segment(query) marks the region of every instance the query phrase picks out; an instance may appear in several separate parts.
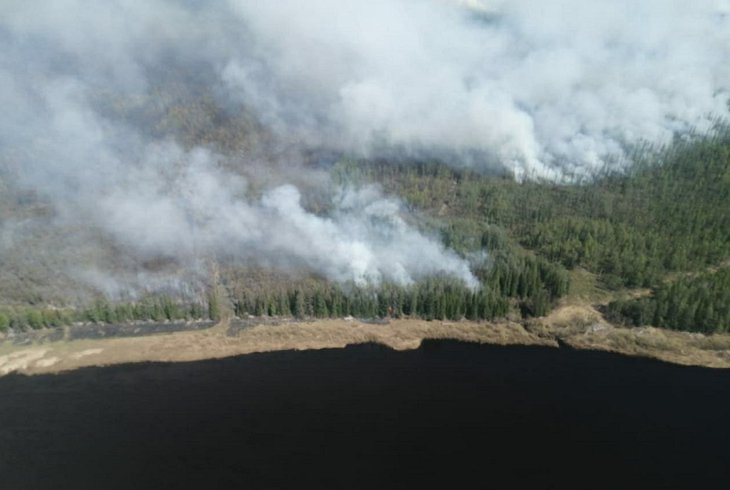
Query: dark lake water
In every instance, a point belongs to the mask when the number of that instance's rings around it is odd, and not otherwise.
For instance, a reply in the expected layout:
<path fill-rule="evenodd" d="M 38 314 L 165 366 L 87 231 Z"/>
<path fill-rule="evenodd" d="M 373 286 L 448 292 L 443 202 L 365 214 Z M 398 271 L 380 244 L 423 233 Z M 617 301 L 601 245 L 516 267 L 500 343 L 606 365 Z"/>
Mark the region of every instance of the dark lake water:
<path fill-rule="evenodd" d="M 730 443 L 730 372 L 688 368 L 600 353 L 538 348 L 481 346 L 451 342 L 428 342 L 418 351 L 396 352 L 371 344 L 336 350 L 270 353 L 194 363 L 133 365 L 87 369 L 63 375 L 32 377 L 14 375 L 0 379 L 0 485 L 1 489 L 226 488 L 520 488 L 595 488 L 599 487 L 728 488 Z"/>

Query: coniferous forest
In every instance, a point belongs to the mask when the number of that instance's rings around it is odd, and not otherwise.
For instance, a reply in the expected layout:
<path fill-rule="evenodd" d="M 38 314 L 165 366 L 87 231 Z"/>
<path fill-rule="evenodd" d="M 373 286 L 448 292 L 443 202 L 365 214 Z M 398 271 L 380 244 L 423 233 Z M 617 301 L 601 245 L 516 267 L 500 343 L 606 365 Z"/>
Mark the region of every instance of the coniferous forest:
<path fill-rule="evenodd" d="M 722 129 L 712 136 L 685 138 L 663 148 L 636 148 L 627 170 L 567 183 L 526 180 L 521 183 L 508 176 L 455 168 L 436 161 L 338 160 L 327 170 L 334 181 L 343 184 L 377 184 L 390 194 L 401 196 L 415 225 L 467 259 L 482 286 L 473 289 L 456 279 L 437 275 L 405 286 L 386 282 L 375 285 L 333 283 L 311 273 L 292 277 L 254 267 L 222 268 L 219 284 L 193 298 L 158 294 L 127 301 L 113 301 L 102 296 L 85 304 L 70 304 L 30 295 L 26 301 L 5 301 L 0 310 L 0 330 L 55 327 L 80 321 L 107 323 L 177 320 L 219 319 L 223 311 L 239 317 L 258 316 L 317 318 L 352 316 L 364 318 L 409 317 L 428 319 L 473 320 L 543 316 L 559 303 L 581 293 L 581 285 L 570 283 L 577 270 L 593 279 L 595 287 L 613 299 L 606 308 L 608 319 L 626 325 L 646 325 L 711 333 L 728 331 L 730 315 L 730 134 Z M 634 291 L 633 296 L 617 293 Z"/>

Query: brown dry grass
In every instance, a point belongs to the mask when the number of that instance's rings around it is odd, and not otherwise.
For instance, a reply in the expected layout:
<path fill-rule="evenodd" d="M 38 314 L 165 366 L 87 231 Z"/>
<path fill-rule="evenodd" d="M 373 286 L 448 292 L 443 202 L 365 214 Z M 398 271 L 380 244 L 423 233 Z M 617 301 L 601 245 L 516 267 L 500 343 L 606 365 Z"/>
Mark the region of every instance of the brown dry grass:
<path fill-rule="evenodd" d="M 529 331 L 537 332 L 540 328 L 544 331 L 543 335 L 551 335 L 573 348 L 593 350 L 601 350 L 636 356 L 654 358 L 678 364 L 722 368 L 730 368 L 730 335 L 720 335 L 706 336 L 702 334 L 674 331 L 652 327 L 628 328 L 613 325 L 607 322 L 593 306 L 572 304 L 555 309 L 549 316 L 535 321 L 536 326 L 528 326 Z"/>
<path fill-rule="evenodd" d="M 487 323 L 481 322 L 449 322 L 396 319 L 385 326 L 341 319 L 256 326 L 241 331 L 237 337 L 226 336 L 227 322 L 207 330 L 190 331 L 142 337 L 72 341 L 46 342 L 40 345 L 18 346 L 0 343 L 0 375 L 15 372 L 32 374 L 53 373 L 85 367 L 149 361 L 170 362 L 191 361 L 270 351 L 339 348 L 352 344 L 375 342 L 397 350 L 417 349 L 425 339 L 448 339 L 502 345 L 537 345 L 557 347 L 561 342 L 575 348 L 608 351 L 637 356 L 656 358 L 679 364 L 730 368 L 730 335 L 707 336 L 646 327 L 630 329 L 609 324 L 591 304 L 565 304 L 555 309 L 549 316 L 527 322 L 524 326 L 514 322 Z"/>
<path fill-rule="evenodd" d="M 470 322 L 431 322 L 416 320 L 395 320 L 385 326 L 338 319 L 276 325 L 262 325 L 244 330 L 236 337 L 227 336 L 225 323 L 208 330 L 183 332 L 145 337 L 119 338 L 48 343 L 38 346 L 19 347 L 10 345 L 0 345 L 0 373 L 17 372 L 32 374 L 58 372 L 82 367 L 146 361 L 175 362 L 219 358 L 257 352 L 341 348 L 351 344 L 376 342 L 398 350 L 417 349 L 425 339 L 452 339 L 472 342 L 498 344 L 557 345 L 554 341 L 547 340 L 525 330 L 520 324 L 512 323 L 493 324 Z"/>

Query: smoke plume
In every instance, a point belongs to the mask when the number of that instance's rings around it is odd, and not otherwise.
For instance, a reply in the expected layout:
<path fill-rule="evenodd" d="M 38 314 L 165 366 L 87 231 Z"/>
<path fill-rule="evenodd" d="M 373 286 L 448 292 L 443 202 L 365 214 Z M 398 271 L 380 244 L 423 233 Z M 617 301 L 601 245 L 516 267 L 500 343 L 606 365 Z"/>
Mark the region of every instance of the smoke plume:
<path fill-rule="evenodd" d="M 191 265 L 214 255 L 281 268 L 306 268 L 337 281 L 408 283 L 431 274 L 450 274 L 476 285 L 466 262 L 406 222 L 399 202 L 372 188 L 332 188 L 326 178 L 302 164 L 308 151 L 366 157 L 398 154 L 417 157 L 437 155 L 452 163 L 487 170 L 502 167 L 519 178 L 564 178 L 591 175 L 638 142 L 661 144 L 690 131 L 709 132 L 717 119 L 727 117 L 730 79 L 730 6 L 724 1 L 630 0 L 457 1 L 435 0 L 323 0 L 262 2 L 245 0 L 111 0 L 102 2 L 5 0 L 0 6 L 0 188 L 30 189 L 51 206 L 54 226 L 97 228 L 113 244 L 142 261 L 166 256 Z M 321 201 L 316 213 L 306 200 Z"/>

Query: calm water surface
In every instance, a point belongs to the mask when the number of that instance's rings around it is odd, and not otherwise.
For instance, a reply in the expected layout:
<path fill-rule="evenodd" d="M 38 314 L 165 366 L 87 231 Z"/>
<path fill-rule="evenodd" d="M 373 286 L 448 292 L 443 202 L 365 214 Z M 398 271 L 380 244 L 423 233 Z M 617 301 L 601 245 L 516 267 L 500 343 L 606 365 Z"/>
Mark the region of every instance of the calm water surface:
<path fill-rule="evenodd" d="M 594 488 L 601 487 L 728 488 L 730 444 L 730 371 L 689 368 L 601 353 L 535 348 L 482 346 L 450 342 L 428 342 L 418 351 L 397 352 L 368 344 L 337 350 L 269 353 L 193 363 L 132 365 L 89 369 L 53 376 L 0 378 L 0 489 L 224 488 L 518 488 Z"/>

